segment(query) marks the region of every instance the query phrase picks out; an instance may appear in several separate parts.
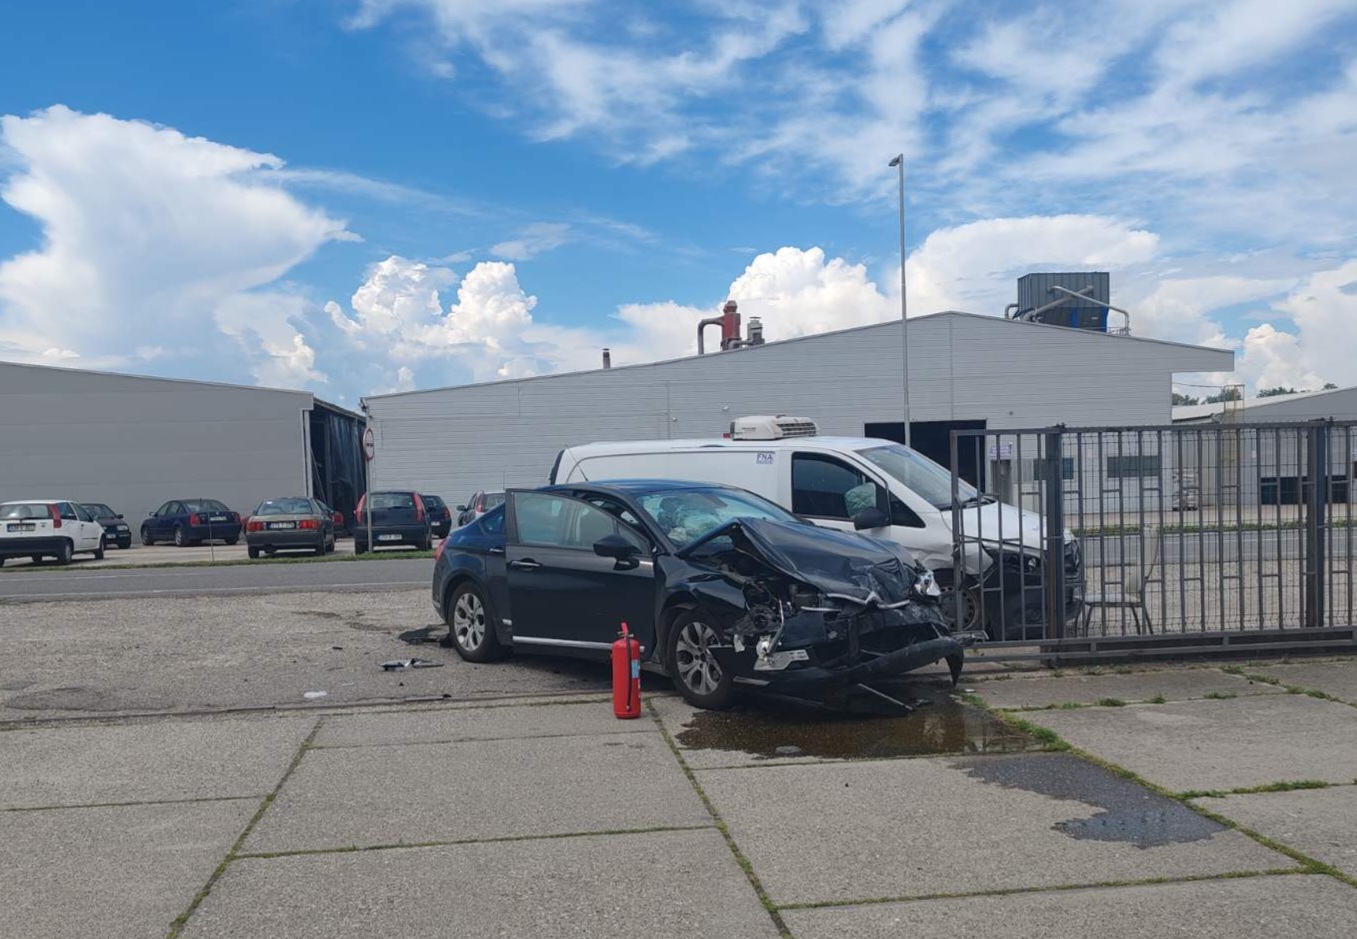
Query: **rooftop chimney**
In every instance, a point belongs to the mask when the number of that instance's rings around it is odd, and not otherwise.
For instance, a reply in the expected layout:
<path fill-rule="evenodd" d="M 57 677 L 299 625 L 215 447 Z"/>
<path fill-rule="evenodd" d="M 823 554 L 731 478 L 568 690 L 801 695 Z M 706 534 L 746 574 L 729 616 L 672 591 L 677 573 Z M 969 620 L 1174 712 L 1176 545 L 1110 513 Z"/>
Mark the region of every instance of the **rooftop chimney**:
<path fill-rule="evenodd" d="M 602 365 L 603 369 L 611 369 L 611 356 L 609 348 L 606 347 L 602 349 Z"/>

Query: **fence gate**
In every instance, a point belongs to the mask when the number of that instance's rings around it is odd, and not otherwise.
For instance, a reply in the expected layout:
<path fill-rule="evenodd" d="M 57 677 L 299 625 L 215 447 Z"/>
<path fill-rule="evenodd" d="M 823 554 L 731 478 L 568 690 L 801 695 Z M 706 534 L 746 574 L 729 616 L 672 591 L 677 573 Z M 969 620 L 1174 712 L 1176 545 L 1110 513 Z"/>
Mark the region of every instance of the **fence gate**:
<path fill-rule="evenodd" d="M 1292 423 L 953 431 L 951 441 L 955 569 L 970 573 L 954 597 L 956 622 L 985 631 L 991 643 L 1034 645 L 1040 658 L 1201 652 L 1239 646 L 1276 651 L 1357 645 L 1353 559 L 1357 422 Z M 959 476 L 958 467 L 979 464 L 986 491 L 978 491 Z"/>

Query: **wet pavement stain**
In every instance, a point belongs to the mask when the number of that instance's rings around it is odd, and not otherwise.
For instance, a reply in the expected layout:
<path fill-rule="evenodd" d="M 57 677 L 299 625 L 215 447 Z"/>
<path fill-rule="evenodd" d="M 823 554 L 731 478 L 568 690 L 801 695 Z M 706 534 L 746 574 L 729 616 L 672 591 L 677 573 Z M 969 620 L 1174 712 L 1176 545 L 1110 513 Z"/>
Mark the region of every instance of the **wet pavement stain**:
<path fill-rule="evenodd" d="M 1070 754 L 1044 754 L 961 761 L 952 764 L 973 778 L 1002 787 L 1026 790 L 1056 799 L 1080 802 L 1103 810 L 1093 815 L 1055 823 L 1053 828 L 1077 839 L 1129 843 L 1143 849 L 1157 846 L 1203 840 L 1227 829 L 1181 804 Z"/>
<path fill-rule="evenodd" d="M 725 712 L 703 711 L 696 713 L 689 724 L 675 735 L 680 746 L 689 749 L 719 750 L 750 755 L 757 759 L 817 758 L 834 759 L 862 759 L 933 755 L 1008 753 L 1040 749 L 1040 743 L 1005 724 L 980 709 L 954 700 L 945 688 L 919 684 L 891 691 L 903 700 L 914 699 L 920 707 L 908 716 L 858 716 L 827 713 L 784 703 L 751 699 L 743 709 Z"/>

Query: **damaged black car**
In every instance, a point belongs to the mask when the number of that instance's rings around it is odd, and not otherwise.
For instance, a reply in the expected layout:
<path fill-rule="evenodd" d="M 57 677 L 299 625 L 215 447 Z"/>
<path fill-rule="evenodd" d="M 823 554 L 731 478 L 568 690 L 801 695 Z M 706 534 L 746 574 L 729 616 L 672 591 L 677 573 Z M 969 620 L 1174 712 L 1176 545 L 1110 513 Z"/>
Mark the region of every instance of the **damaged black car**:
<path fill-rule="evenodd" d="M 670 481 L 628 481 L 509 491 L 505 504 L 453 533 L 440 545 L 432 585 L 433 604 L 450 629 L 445 641 L 471 662 L 490 662 L 514 650 L 606 658 L 623 622 L 642 644 L 643 668 L 670 676 L 685 700 L 707 709 L 729 708 L 742 688 L 830 704 L 857 693 L 905 706 L 891 695 L 889 680 L 920 667 L 945 660 L 955 682 L 962 668 L 963 645 L 944 625 L 932 576 L 898 546 L 854 533 L 818 528 L 757 495 L 731 487 Z"/>

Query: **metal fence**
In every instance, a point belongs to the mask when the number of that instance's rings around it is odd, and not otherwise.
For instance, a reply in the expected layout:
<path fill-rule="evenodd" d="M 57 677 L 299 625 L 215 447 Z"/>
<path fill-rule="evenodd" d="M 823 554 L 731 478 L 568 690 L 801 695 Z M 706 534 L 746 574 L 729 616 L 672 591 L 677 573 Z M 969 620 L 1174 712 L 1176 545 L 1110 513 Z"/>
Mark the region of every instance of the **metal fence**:
<path fill-rule="evenodd" d="M 1073 655 L 1136 654 L 1155 647 L 1205 649 L 1236 645 L 1291 649 L 1357 641 L 1353 564 L 1357 461 L 1357 424 L 1330 421 L 1280 424 L 1226 423 L 1204 425 L 1112 428 L 1051 428 L 993 431 L 953 431 L 951 443 L 955 569 L 972 572 L 954 598 L 956 620 L 966 628 L 984 629 L 992 643 L 1041 643 L 1042 651 Z M 957 468 L 966 466 L 976 479 L 964 479 Z"/>

